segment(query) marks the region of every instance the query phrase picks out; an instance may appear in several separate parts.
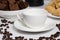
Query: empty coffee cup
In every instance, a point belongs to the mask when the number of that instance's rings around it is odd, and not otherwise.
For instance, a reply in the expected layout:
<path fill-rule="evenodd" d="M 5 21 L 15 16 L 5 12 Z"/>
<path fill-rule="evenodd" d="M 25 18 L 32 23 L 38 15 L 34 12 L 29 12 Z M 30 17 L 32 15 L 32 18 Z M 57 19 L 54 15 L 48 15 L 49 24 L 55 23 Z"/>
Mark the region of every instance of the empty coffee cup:
<path fill-rule="evenodd" d="M 44 0 L 24 0 L 29 3 L 29 6 L 40 6 L 44 4 Z"/>
<path fill-rule="evenodd" d="M 47 18 L 47 11 L 43 9 L 33 8 L 28 8 L 30 9 L 25 9 L 21 14 L 17 15 L 18 19 L 24 23 L 26 25 L 31 28 L 39 28 L 43 27 L 44 24 Z"/>

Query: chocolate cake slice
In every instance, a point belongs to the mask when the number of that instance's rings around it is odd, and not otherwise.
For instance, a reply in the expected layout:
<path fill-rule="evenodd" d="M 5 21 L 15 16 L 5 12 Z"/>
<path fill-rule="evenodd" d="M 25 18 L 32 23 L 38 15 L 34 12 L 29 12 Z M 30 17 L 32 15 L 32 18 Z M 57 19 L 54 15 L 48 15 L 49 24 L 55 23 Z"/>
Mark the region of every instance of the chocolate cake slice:
<path fill-rule="evenodd" d="M 14 0 L 8 0 L 9 4 L 13 4 L 17 1 Z"/>
<path fill-rule="evenodd" d="M 11 10 L 19 10 L 19 7 L 17 3 L 15 4 L 9 4 L 10 11 Z"/>
<path fill-rule="evenodd" d="M 0 10 L 4 10 L 5 9 L 7 5 L 3 3 L 0 3 Z"/>

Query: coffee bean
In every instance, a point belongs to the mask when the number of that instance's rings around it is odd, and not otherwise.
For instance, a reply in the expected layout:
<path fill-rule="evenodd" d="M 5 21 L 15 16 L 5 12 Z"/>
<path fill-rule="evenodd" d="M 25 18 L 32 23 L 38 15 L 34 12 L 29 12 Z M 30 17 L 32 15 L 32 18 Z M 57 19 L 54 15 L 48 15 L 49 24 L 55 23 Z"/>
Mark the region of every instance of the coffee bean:
<path fill-rule="evenodd" d="M 49 37 L 45 37 L 46 40 L 47 40 L 51 39 Z"/>
<path fill-rule="evenodd" d="M 57 23 L 56 26 L 59 26 Z"/>
<path fill-rule="evenodd" d="M 29 40 L 33 40 L 31 37 Z"/>
<path fill-rule="evenodd" d="M 6 23 L 7 21 L 8 20 L 4 19 L 0 21 L 3 23 Z"/>
<path fill-rule="evenodd" d="M 9 34 L 12 35 L 12 33 Z"/>
<path fill-rule="evenodd" d="M 11 24 L 15 23 L 13 22 L 9 23 Z"/>
<path fill-rule="evenodd" d="M 5 34 L 2 39 L 5 39 L 6 38 Z"/>
<path fill-rule="evenodd" d="M 9 26 L 6 27 L 9 28 Z"/>
<path fill-rule="evenodd" d="M 1 24 L 1 26 L 7 26 L 5 24 Z"/>
<path fill-rule="evenodd" d="M 1 32 L 0 30 L 0 34 L 3 34 L 2 30 Z"/>
<path fill-rule="evenodd" d="M 7 25 L 9 24 L 4 24 Z"/>
<path fill-rule="evenodd" d="M 8 21 L 8 23 L 13 24 L 15 22 Z"/>
<path fill-rule="evenodd" d="M 56 25 L 60 31 L 60 24 L 56 24 Z"/>
<path fill-rule="evenodd" d="M 1 25 L 0 25 L 1 28 L 3 26 Z"/>
<path fill-rule="evenodd" d="M 3 30 L 3 28 L 0 28 L 0 30 Z"/>
<path fill-rule="evenodd" d="M 60 32 L 56 32 L 54 35 L 55 38 L 59 36 L 60 34 Z"/>
<path fill-rule="evenodd" d="M 26 40 L 28 39 L 23 39 Z"/>
<path fill-rule="evenodd" d="M 7 31 L 7 29 L 3 29 L 6 31 Z"/>

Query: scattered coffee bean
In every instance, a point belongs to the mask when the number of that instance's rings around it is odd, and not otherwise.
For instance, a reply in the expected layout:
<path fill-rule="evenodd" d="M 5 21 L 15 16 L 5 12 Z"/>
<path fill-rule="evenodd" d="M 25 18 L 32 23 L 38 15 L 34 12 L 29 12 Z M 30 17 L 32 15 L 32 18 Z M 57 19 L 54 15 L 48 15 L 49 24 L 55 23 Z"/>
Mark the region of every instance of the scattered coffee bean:
<path fill-rule="evenodd" d="M 44 37 L 39 37 L 39 39 L 37 40 L 42 40 L 46 38 Z"/>
<path fill-rule="evenodd" d="M 47 40 L 51 39 L 49 37 L 45 37 L 46 40 Z"/>
<path fill-rule="evenodd" d="M 23 39 L 26 40 L 28 39 Z"/>
<path fill-rule="evenodd" d="M 0 25 L 1 28 L 3 26 L 1 25 Z"/>
<path fill-rule="evenodd" d="M 55 38 L 60 36 L 60 32 L 56 32 L 54 35 Z"/>
<path fill-rule="evenodd" d="M 0 29 L 0 34 L 4 34 L 3 33 Z"/>
<path fill-rule="evenodd" d="M 15 37 L 15 40 L 23 40 L 25 38 L 20 36 L 19 37 Z"/>
<path fill-rule="evenodd" d="M 31 40 L 33 40 L 33 38 L 28 39 Z"/>
<path fill-rule="evenodd" d="M 7 25 L 9 24 L 5 24 L 5 26 Z"/>
<path fill-rule="evenodd" d="M 8 23 L 13 24 L 15 22 L 8 21 Z"/>
<path fill-rule="evenodd" d="M 3 30 L 3 28 L 0 28 L 0 30 Z"/>
<path fill-rule="evenodd" d="M 5 24 L 1 24 L 1 26 L 7 26 Z"/>
<path fill-rule="evenodd" d="M 56 24 L 56 25 L 60 31 L 60 24 Z"/>
<path fill-rule="evenodd" d="M 56 39 L 59 40 L 60 40 L 60 39 Z"/>
<path fill-rule="evenodd" d="M 8 21 L 6 19 L 2 19 L 1 21 L 2 23 L 6 23 Z"/>
<path fill-rule="evenodd" d="M 9 26 L 6 27 L 9 28 Z"/>

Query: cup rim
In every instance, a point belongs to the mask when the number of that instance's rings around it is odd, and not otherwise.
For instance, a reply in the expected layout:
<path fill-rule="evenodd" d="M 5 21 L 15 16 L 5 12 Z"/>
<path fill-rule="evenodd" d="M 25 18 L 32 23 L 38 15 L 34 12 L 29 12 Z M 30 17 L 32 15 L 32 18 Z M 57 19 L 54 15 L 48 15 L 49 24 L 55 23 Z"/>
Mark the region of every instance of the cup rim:
<path fill-rule="evenodd" d="M 38 13 L 41 13 L 42 14 L 44 13 L 45 14 L 49 13 L 45 9 L 41 9 L 41 8 L 28 8 L 28 9 L 25 9 L 23 10 L 22 14 L 29 15 L 28 13 L 32 13 L 34 11 L 34 12 L 37 12 L 36 10 L 38 10 Z M 39 14 L 35 16 L 41 16 Z M 29 11 L 32 11 L 32 12 L 29 12 Z M 40 12 L 39 12 L 40 9 Z M 28 12 L 28 13 L 27 13 Z M 36 14 L 37 14 L 37 13 Z M 31 15 L 32 16 L 32 15 Z M 33 15 L 34 16 L 34 15 Z"/>

